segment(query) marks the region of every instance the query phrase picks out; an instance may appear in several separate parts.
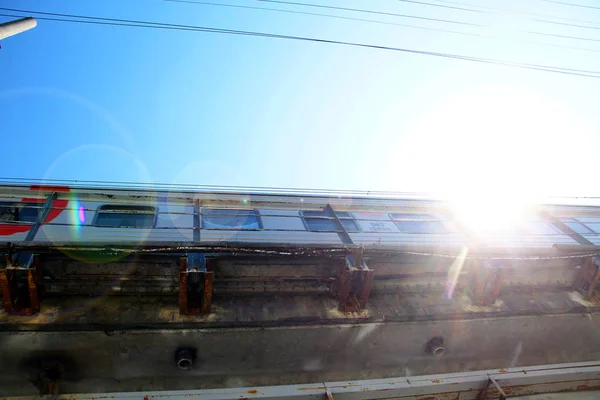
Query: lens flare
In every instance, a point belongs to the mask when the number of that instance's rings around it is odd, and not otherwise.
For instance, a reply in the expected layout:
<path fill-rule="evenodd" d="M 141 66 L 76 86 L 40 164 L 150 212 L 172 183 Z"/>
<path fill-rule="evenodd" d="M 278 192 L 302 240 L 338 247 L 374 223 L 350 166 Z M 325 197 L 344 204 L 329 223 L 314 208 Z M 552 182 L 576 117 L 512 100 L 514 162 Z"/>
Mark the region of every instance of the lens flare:
<path fill-rule="evenodd" d="M 468 253 L 468 247 L 463 247 L 459 254 L 453 262 L 448 271 L 448 274 L 446 286 L 446 295 L 448 299 L 452 299 L 454 291 L 456 287 L 457 283 Z"/>
<path fill-rule="evenodd" d="M 83 206 L 79 206 L 78 211 L 78 215 L 79 223 L 84 224 L 86 220 L 85 215 L 85 210 Z"/>

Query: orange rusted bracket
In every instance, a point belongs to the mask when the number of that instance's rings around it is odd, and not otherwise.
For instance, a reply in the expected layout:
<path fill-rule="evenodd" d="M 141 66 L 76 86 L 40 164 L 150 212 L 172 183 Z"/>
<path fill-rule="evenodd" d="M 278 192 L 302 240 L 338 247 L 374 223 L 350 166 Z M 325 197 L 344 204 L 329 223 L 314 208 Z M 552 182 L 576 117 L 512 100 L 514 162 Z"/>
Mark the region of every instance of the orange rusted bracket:
<path fill-rule="evenodd" d="M 359 311 L 366 308 L 373 283 L 375 271 L 368 268 L 362 257 L 362 248 L 359 248 L 351 255 L 346 256 L 345 260 L 338 265 L 337 278 L 333 288 L 334 293 L 338 300 L 339 310 L 345 312 L 352 312 Z"/>
<path fill-rule="evenodd" d="M 587 299 L 591 299 L 596 291 L 597 284 L 600 280 L 600 269 L 598 259 L 597 257 L 586 257 L 583 262 L 583 264 L 575 280 L 574 289 L 581 292 L 585 297 Z"/>
<path fill-rule="evenodd" d="M 2 292 L 3 307 L 6 312 L 11 314 L 31 315 L 40 312 L 40 299 L 43 292 L 43 277 L 39 257 L 35 255 L 27 254 L 26 257 L 31 257 L 29 265 L 24 267 L 13 265 L 13 256 L 6 256 L 6 267 L 0 270 L 0 288 Z"/>
<path fill-rule="evenodd" d="M 468 291 L 471 299 L 475 305 L 484 306 L 493 305 L 496 301 L 500 293 L 504 277 L 504 269 L 511 266 L 509 261 L 505 260 L 473 260 L 469 268 Z"/>
<path fill-rule="evenodd" d="M 210 266 L 210 260 L 206 260 L 203 256 L 200 261 L 191 255 L 187 257 L 182 257 L 180 261 L 179 305 L 180 314 L 185 315 L 202 315 L 209 314 L 211 310 L 214 275 L 213 271 L 207 270 L 207 266 Z"/>

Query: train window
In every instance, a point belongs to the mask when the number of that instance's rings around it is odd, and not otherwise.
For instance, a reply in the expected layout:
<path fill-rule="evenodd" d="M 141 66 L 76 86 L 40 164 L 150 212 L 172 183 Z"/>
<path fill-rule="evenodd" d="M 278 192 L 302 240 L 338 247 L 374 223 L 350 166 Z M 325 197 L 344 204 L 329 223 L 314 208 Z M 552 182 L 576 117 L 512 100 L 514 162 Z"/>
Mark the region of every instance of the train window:
<path fill-rule="evenodd" d="M 204 209 L 202 217 L 203 228 L 210 229 L 229 229 L 252 230 L 258 230 L 262 228 L 259 216 L 257 210 L 239 209 Z"/>
<path fill-rule="evenodd" d="M 155 225 L 156 217 L 156 208 L 151 206 L 116 205 L 103 205 L 98 210 L 95 217 L 94 226 L 103 227 L 107 227 L 140 228 L 150 228 Z"/>
<path fill-rule="evenodd" d="M 582 234 L 594 234 L 600 232 L 600 219 L 596 218 L 560 218 L 561 222 L 562 222 L 570 228 L 577 233 Z"/>
<path fill-rule="evenodd" d="M 335 232 L 336 230 L 333 220 L 327 215 L 325 211 L 303 211 L 302 214 L 305 225 L 308 231 L 312 231 L 331 232 Z M 347 232 L 358 232 L 359 230 L 358 226 L 351 214 L 347 212 L 335 212 L 338 218 Z"/>
<path fill-rule="evenodd" d="M 33 223 L 37 221 L 40 208 L 44 203 L 28 203 L 6 202 L 0 202 L 0 222 L 28 222 Z"/>
<path fill-rule="evenodd" d="M 442 221 L 430 215 L 422 214 L 409 214 L 391 213 L 390 216 L 400 231 L 407 233 L 449 233 L 448 229 Z"/>
<path fill-rule="evenodd" d="M 523 225 L 521 229 L 522 233 L 533 234 L 557 234 L 561 232 L 553 227 L 549 224 L 543 221 L 529 221 Z"/>

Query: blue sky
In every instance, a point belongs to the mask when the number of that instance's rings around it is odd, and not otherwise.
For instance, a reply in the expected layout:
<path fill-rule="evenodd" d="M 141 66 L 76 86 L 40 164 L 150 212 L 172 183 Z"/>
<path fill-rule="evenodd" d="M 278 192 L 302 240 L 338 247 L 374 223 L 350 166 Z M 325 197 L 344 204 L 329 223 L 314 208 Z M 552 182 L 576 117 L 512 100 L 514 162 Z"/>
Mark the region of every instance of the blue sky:
<path fill-rule="evenodd" d="M 403 53 L 295 41 L 204 33 L 64 23 L 39 20 L 36 29 L 4 40 L 0 52 L 0 130 L 4 149 L 0 162 L 0 176 L 12 177 L 372 190 L 419 191 L 462 191 L 485 190 L 532 191 L 562 195 L 600 195 L 600 186 L 593 181 L 600 130 L 600 80 Z M 80 1 L 0 0 L 1 7 L 236 29 L 323 38 L 600 71 L 600 30 L 537 22 L 519 14 L 482 14 L 390 0 L 305 1 L 489 25 L 483 28 L 395 17 L 241 0 L 214 2 L 336 15 L 498 37 L 488 38 L 397 26 L 277 12 L 168 2 L 159 0 L 92 0 Z M 599 20 L 600 11 L 533 0 L 528 2 L 492 0 L 477 4 L 580 20 Z M 583 37 L 595 40 L 578 40 L 523 33 L 519 30 Z M 547 44 L 585 48 L 591 51 L 554 47 Z"/>

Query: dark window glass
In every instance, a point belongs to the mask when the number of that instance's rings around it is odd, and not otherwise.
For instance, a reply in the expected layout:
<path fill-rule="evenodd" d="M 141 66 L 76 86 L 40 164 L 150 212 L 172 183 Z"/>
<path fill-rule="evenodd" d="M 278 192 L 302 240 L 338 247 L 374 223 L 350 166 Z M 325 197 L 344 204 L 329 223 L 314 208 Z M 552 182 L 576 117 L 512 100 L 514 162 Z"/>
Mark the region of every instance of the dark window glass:
<path fill-rule="evenodd" d="M 210 229 L 229 229 L 252 230 L 256 230 L 261 229 L 260 219 L 256 210 L 219 209 L 205 209 L 203 212 L 203 228 Z"/>
<path fill-rule="evenodd" d="M 422 214 L 406 214 L 392 213 L 390 216 L 400 231 L 407 233 L 449 233 L 449 231 L 441 221 L 430 215 Z"/>
<path fill-rule="evenodd" d="M 337 231 L 333 220 L 328 217 L 325 211 L 304 211 L 302 215 L 308 230 L 311 231 L 316 231 L 333 232 Z M 358 225 L 350 213 L 346 212 L 336 212 L 337 217 L 341 222 L 347 232 L 358 232 L 359 230 Z"/>
<path fill-rule="evenodd" d="M 156 208 L 149 206 L 106 205 L 105 205 L 99 208 L 96 217 L 94 226 L 105 227 L 116 227 L 139 228 L 150 228 L 155 225 L 156 213 Z"/>
<path fill-rule="evenodd" d="M 37 221 L 40 208 L 43 207 L 43 203 L 27 203 L 5 202 L 0 202 L 0 222 L 28 222 L 32 223 Z"/>

